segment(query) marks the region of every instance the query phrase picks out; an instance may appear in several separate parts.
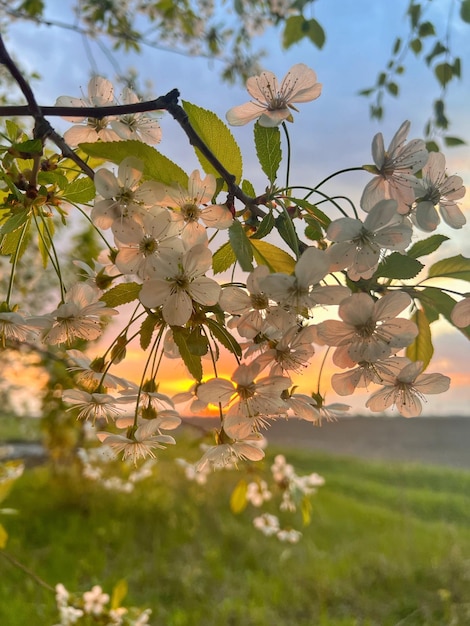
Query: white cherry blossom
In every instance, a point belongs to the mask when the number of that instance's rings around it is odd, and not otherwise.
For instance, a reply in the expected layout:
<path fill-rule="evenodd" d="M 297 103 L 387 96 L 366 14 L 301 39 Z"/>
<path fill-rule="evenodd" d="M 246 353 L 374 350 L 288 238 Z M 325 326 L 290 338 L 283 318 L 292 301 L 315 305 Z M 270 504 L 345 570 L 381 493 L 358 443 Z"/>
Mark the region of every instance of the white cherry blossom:
<path fill-rule="evenodd" d="M 410 178 L 410 183 L 414 191 L 417 201 L 416 209 L 412 214 L 419 229 L 429 232 L 435 230 L 440 222 L 437 205 L 444 222 L 453 228 L 458 229 L 462 228 L 466 222 L 466 218 L 455 201 L 461 199 L 465 194 L 462 177 L 454 175 L 447 177 L 445 169 L 445 158 L 443 154 L 438 152 L 431 152 L 427 162 L 422 169 L 422 178 Z"/>
<path fill-rule="evenodd" d="M 300 63 L 293 66 L 279 84 L 275 75 L 269 71 L 264 71 L 258 76 L 251 77 L 247 80 L 246 87 L 253 101 L 231 108 L 225 116 L 229 124 L 236 126 L 244 125 L 256 119 L 261 126 L 268 127 L 274 127 L 285 121 L 293 121 L 291 110 L 297 110 L 294 104 L 314 100 L 320 96 L 322 85 L 318 83 L 316 73 L 304 64 Z"/>
<path fill-rule="evenodd" d="M 322 322 L 317 325 L 318 336 L 325 344 L 337 347 L 333 356 L 334 363 L 341 367 L 351 367 L 364 361 L 372 362 L 386 358 L 411 343 L 418 333 L 417 327 L 411 320 L 395 317 L 411 304 L 411 298 L 404 292 L 398 291 L 389 293 L 376 301 L 366 293 L 357 293 L 344 300 L 339 307 L 338 313 L 342 321 L 334 320 L 329 320 Z"/>
<path fill-rule="evenodd" d="M 115 405 L 120 401 L 109 394 L 101 393 L 89 393 L 85 391 L 76 389 L 70 389 L 64 391 L 62 395 L 63 402 L 74 405 L 68 411 L 73 410 L 73 408 L 79 409 L 77 419 L 91 420 L 93 425 L 97 419 L 114 420 L 123 410 Z"/>
<path fill-rule="evenodd" d="M 404 223 L 397 211 L 397 204 L 395 200 L 381 200 L 371 209 L 364 222 L 358 219 L 345 217 L 332 221 L 328 228 L 327 237 L 334 243 L 327 251 L 331 263 L 330 270 L 334 271 L 346 269 L 350 279 L 356 281 L 362 278 L 371 278 L 377 268 L 383 250 L 396 250 L 403 251 L 411 244 L 412 230 L 409 224 Z"/>
<path fill-rule="evenodd" d="M 414 417 L 420 415 L 422 411 L 422 401 L 426 394 L 436 394 L 446 392 L 450 385 L 450 378 L 439 373 L 422 374 L 423 362 L 409 362 L 395 375 L 383 374 L 383 387 L 371 395 L 366 405 L 372 412 L 381 412 L 394 405 L 403 417 Z"/>
<path fill-rule="evenodd" d="M 138 140 L 152 145 L 160 143 L 162 135 L 161 128 L 157 120 L 148 113 L 131 113 L 122 115 L 111 121 L 110 126 L 120 139 L 129 140 Z M 139 102 L 137 95 L 129 88 L 125 87 L 122 94 L 122 104 L 134 104 Z"/>
<path fill-rule="evenodd" d="M 136 427 L 128 427 L 126 435 L 116 434 L 112 434 L 108 432 L 98 432 L 96 437 L 104 444 L 109 446 L 118 454 L 122 453 L 123 460 L 130 459 L 135 465 L 140 458 L 157 458 L 154 452 L 154 448 L 163 449 L 168 445 L 175 444 L 174 438 L 168 435 L 162 435 L 159 431 L 160 426 L 158 420 L 143 420 L 140 426 Z"/>
<path fill-rule="evenodd" d="M 406 214 L 414 201 L 414 194 L 408 175 L 417 173 L 426 163 L 428 156 L 424 141 L 420 139 L 415 139 L 405 144 L 410 127 L 410 121 L 405 121 L 400 127 L 392 139 L 386 151 L 384 147 L 384 141 L 382 133 L 375 134 L 372 144 L 372 154 L 375 166 L 370 168 L 376 176 L 367 184 L 363 192 L 360 203 L 365 212 L 373 208 L 381 199 L 393 199 L 397 201 L 398 212 Z"/>
<path fill-rule="evenodd" d="M 452 321 L 456 326 L 460 328 L 464 328 L 470 325 L 470 297 L 466 297 L 457 303 L 454 307 L 451 313 L 451 317 Z"/>
<path fill-rule="evenodd" d="M 91 218 L 95 225 L 103 229 L 109 229 L 116 221 L 119 225 L 133 219 L 140 223 L 148 208 L 156 205 L 161 195 L 160 183 L 153 181 L 140 182 L 143 175 L 144 164 L 141 160 L 134 157 L 127 157 L 119 164 L 117 176 L 104 167 L 96 172 L 94 180 L 97 192 L 103 199 L 96 202 L 91 212 Z"/>
<path fill-rule="evenodd" d="M 157 308 L 161 306 L 163 317 L 168 324 L 182 327 L 190 318 L 193 312 L 193 302 L 206 306 L 212 306 L 217 303 L 220 293 L 220 284 L 204 275 L 211 267 L 212 255 L 209 249 L 201 243 L 182 254 L 163 259 L 154 272 L 154 277 L 144 282 L 139 297 L 143 305 L 149 308 Z"/>
<path fill-rule="evenodd" d="M 198 244 L 208 244 L 206 228 L 223 229 L 229 228 L 233 222 L 233 216 L 230 210 L 225 206 L 212 204 L 212 199 L 216 191 L 216 180 L 212 174 L 208 174 L 202 180 L 198 170 L 194 170 L 188 179 L 188 189 L 184 189 L 181 185 L 172 187 L 159 184 L 159 193 L 161 197 L 157 202 L 162 206 L 168 207 L 174 210 L 174 219 L 179 222 L 183 241 L 187 249 Z M 202 225 L 199 220 L 203 221 Z"/>
<path fill-rule="evenodd" d="M 89 117 L 78 116 L 64 117 L 65 120 L 76 123 L 64 133 L 64 139 L 70 146 L 74 147 L 81 143 L 90 142 L 95 142 L 99 140 L 108 141 L 118 141 L 119 137 L 113 129 L 109 128 L 110 123 L 115 117 L 105 117 L 101 119 Z M 56 101 L 56 106 L 67 107 L 99 107 L 108 106 L 116 104 L 114 96 L 114 87 L 110 81 L 99 76 L 95 76 L 88 82 L 88 98 L 79 98 L 67 96 L 60 96 Z"/>

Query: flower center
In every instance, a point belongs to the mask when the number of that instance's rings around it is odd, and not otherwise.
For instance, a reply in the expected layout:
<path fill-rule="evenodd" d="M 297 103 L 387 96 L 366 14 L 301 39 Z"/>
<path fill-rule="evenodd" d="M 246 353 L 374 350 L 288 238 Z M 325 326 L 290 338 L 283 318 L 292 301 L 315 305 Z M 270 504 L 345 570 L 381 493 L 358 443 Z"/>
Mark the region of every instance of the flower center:
<path fill-rule="evenodd" d="M 362 338 L 369 337 L 373 335 L 376 329 L 376 322 L 370 319 L 365 323 L 359 326 L 355 326 L 355 330 L 357 335 Z"/>
<path fill-rule="evenodd" d="M 269 301 L 267 297 L 264 293 L 258 293 L 254 294 L 251 294 L 250 297 L 251 303 L 253 308 L 257 310 L 263 310 L 267 308 L 269 304 Z"/>
<path fill-rule="evenodd" d="M 98 119 L 96 118 L 87 118 L 87 126 L 91 127 L 92 128 L 98 133 L 102 130 L 106 128 L 108 124 L 107 119 L 107 118 Z"/>
<path fill-rule="evenodd" d="M 156 253 L 155 252 L 158 250 L 158 241 L 149 235 L 145 235 L 139 244 L 139 251 L 146 257 Z"/>
<path fill-rule="evenodd" d="M 193 222 L 198 220 L 201 213 L 201 211 L 198 206 L 192 203 L 185 203 L 181 208 L 182 213 L 185 221 L 188 222 Z"/>
<path fill-rule="evenodd" d="M 252 383 L 251 384 L 244 386 L 237 386 L 237 392 L 240 398 L 244 400 L 246 400 L 254 396 L 255 394 L 255 385 L 256 384 Z"/>

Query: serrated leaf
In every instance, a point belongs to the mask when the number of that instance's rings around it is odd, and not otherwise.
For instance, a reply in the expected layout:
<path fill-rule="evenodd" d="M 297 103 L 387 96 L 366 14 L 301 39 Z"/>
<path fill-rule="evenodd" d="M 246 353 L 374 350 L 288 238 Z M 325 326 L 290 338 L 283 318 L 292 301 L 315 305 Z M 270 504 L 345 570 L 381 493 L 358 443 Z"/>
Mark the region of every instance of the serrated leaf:
<path fill-rule="evenodd" d="M 116 307 L 137 300 L 141 289 L 142 285 L 134 282 L 124 283 L 115 286 L 110 289 L 101 296 L 100 300 L 104 302 L 109 307 Z"/>
<path fill-rule="evenodd" d="M 304 199 L 290 198 L 291 202 L 303 209 L 307 211 L 308 215 L 304 218 L 309 222 L 309 218 L 316 220 L 322 227 L 325 231 L 331 223 L 331 219 L 321 210 L 315 205 Z"/>
<path fill-rule="evenodd" d="M 256 197 L 256 192 L 252 183 L 248 180 L 244 179 L 241 184 L 241 188 L 243 192 L 247 195 L 251 197 Z"/>
<path fill-rule="evenodd" d="M 38 247 L 41 256 L 43 267 L 46 268 L 48 264 L 49 260 L 49 253 L 52 243 L 52 239 L 54 231 L 54 223 L 50 219 L 47 225 L 42 221 L 38 223 L 38 231 L 39 235 L 38 240 Z"/>
<path fill-rule="evenodd" d="M 235 220 L 228 230 L 230 243 L 239 264 L 244 271 L 253 271 L 253 267 L 252 263 L 253 257 L 253 249 L 243 227 L 239 221 Z"/>
<path fill-rule="evenodd" d="M 187 339 L 187 345 L 188 349 L 193 355 L 198 356 L 203 356 L 207 354 L 209 346 L 207 337 L 203 334 L 201 329 L 199 326 L 192 329 L 188 332 Z"/>
<path fill-rule="evenodd" d="M 111 603 L 111 609 L 115 610 L 121 607 L 122 603 L 128 592 L 128 585 L 126 579 L 120 579 L 115 585 L 112 590 Z"/>
<path fill-rule="evenodd" d="M 407 347 L 406 352 L 406 356 L 413 361 L 423 361 L 423 369 L 426 369 L 431 360 L 434 350 L 429 322 L 423 310 L 417 309 L 412 318 L 418 328 L 418 334 L 412 344 Z"/>
<path fill-rule="evenodd" d="M 21 227 L 31 218 L 31 214 L 29 210 L 23 210 L 9 217 L 5 222 L 0 229 L 0 235 L 1 235 L 13 232 Z"/>
<path fill-rule="evenodd" d="M 68 184 L 68 180 L 65 175 L 58 171 L 45 171 L 47 172 L 40 171 L 38 174 L 38 185 L 57 185 L 60 189 L 64 189 Z"/>
<path fill-rule="evenodd" d="M 188 116 L 191 125 L 206 145 L 222 164 L 235 178 L 236 184 L 241 180 L 243 168 L 241 152 L 239 147 L 227 125 L 217 116 L 212 112 L 188 102 L 184 101 L 183 107 Z M 220 173 L 207 159 L 198 149 L 194 149 L 198 158 L 205 172 L 214 174 L 216 178 L 220 177 Z"/>
<path fill-rule="evenodd" d="M 276 272 L 290 274 L 294 271 L 296 262 L 294 258 L 290 256 L 287 252 L 268 242 L 251 238 L 250 241 L 253 247 L 253 251 L 256 262 L 260 265 L 265 265 L 269 267 L 272 272 Z"/>
<path fill-rule="evenodd" d="M 188 176 L 181 168 L 154 148 L 139 141 L 131 140 L 126 141 L 112 142 L 81 143 L 79 147 L 88 155 L 102 158 L 113 163 L 120 164 L 127 156 L 133 156 L 140 159 L 144 164 L 143 178 L 147 179 L 156 180 L 168 185 L 179 184 L 186 189 L 188 185 Z"/>
<path fill-rule="evenodd" d="M 415 259 L 432 253 L 436 251 L 445 241 L 449 240 L 449 237 L 439 234 L 435 234 L 426 239 L 419 241 L 412 245 L 410 249 L 407 252 L 407 256 Z"/>
<path fill-rule="evenodd" d="M 6 546 L 8 538 L 8 535 L 5 529 L 1 523 L 0 526 L 0 549 L 2 549 L 3 550 Z"/>
<path fill-rule="evenodd" d="M 248 502 L 247 499 L 247 493 L 248 485 L 245 479 L 241 479 L 237 484 L 234 489 L 231 495 L 230 500 L 230 509 L 232 513 L 236 514 L 240 514 L 246 507 Z"/>
<path fill-rule="evenodd" d="M 277 173 L 282 157 L 280 132 L 278 127 L 271 128 L 263 127 L 257 122 L 254 126 L 254 137 L 256 152 L 262 169 L 272 184 L 277 178 Z"/>
<path fill-rule="evenodd" d="M 63 191 L 62 197 L 73 204 L 80 204 L 92 201 L 96 195 L 95 185 L 91 179 L 87 177 L 79 178 L 69 184 Z"/>
<path fill-rule="evenodd" d="M 181 356 L 189 372 L 197 382 L 201 381 L 203 373 L 202 366 L 201 357 L 196 355 L 192 354 L 188 348 L 187 341 L 189 332 L 186 328 L 174 326 L 172 327 L 173 337 L 178 348 Z"/>
<path fill-rule="evenodd" d="M 385 260 L 380 263 L 374 275 L 376 277 L 381 277 L 393 279 L 410 279 L 415 277 L 421 270 L 425 266 L 419 261 L 397 252 L 394 252 L 386 257 Z"/>
<path fill-rule="evenodd" d="M 159 318 L 153 314 L 149 314 L 142 324 L 139 331 L 140 337 L 140 344 L 141 348 L 145 351 L 149 346 L 152 339 L 153 334 L 155 327 L 159 320 Z"/>
<path fill-rule="evenodd" d="M 212 267 L 214 274 L 222 273 L 227 270 L 236 263 L 237 258 L 233 249 L 230 242 L 227 242 L 220 247 L 213 255 L 212 260 Z"/>
<path fill-rule="evenodd" d="M 241 358 L 242 351 L 240 346 L 231 333 L 227 331 L 225 327 L 214 320 L 210 318 L 206 318 L 205 323 L 209 329 L 214 338 L 218 340 L 221 344 L 231 352 L 237 356 Z"/>
<path fill-rule="evenodd" d="M 17 254 L 17 259 L 21 258 L 27 248 L 29 237 L 29 233 L 31 224 L 31 220 L 28 220 L 23 226 L 10 233 L 8 233 L 2 236 L 0 246 L 0 253 L 6 255 Z"/>
<path fill-rule="evenodd" d="M 453 326 L 451 315 L 453 309 L 457 301 L 439 288 L 433 287 L 427 287 L 413 295 L 415 298 L 419 299 L 423 307 L 427 311 L 430 309 L 434 310 L 438 315 L 441 315 Z M 466 328 L 457 328 L 468 339 L 470 339 L 470 329 Z M 428 319 L 432 319 L 432 315 L 428 315 Z"/>
<path fill-rule="evenodd" d="M 326 40 L 325 31 L 316 19 L 312 18 L 306 22 L 308 26 L 306 34 L 311 41 L 318 49 L 322 49 L 324 45 Z"/>
<path fill-rule="evenodd" d="M 286 213 L 283 213 L 276 218 L 276 227 L 279 233 L 282 238 L 287 244 L 291 250 L 295 253 L 296 257 L 299 257 L 299 241 L 291 219 Z"/>
<path fill-rule="evenodd" d="M 439 261 L 430 267 L 428 273 L 428 277 L 441 277 L 452 278 L 461 280 L 470 281 L 470 258 L 463 257 L 461 254 L 453 257 Z"/>

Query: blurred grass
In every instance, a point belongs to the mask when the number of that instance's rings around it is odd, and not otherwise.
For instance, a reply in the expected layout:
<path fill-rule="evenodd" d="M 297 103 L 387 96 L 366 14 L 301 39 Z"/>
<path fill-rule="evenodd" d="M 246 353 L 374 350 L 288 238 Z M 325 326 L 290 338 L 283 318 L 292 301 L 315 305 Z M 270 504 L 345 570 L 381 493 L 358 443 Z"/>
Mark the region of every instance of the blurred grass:
<path fill-rule="evenodd" d="M 36 418 L 32 418 L 13 415 L 5 415 L 0 414 L 0 442 L 11 441 L 35 441 L 41 439 L 41 420 Z"/>
<path fill-rule="evenodd" d="M 415 465 L 373 463 L 295 450 L 283 452 L 300 474 L 315 471 L 325 477 L 326 483 L 313 498 L 312 524 L 303 529 L 304 537 L 298 545 L 287 545 L 262 535 L 251 526 L 254 509 L 249 508 L 236 517 L 229 511 L 229 494 L 244 472 L 220 472 L 211 476 L 207 489 L 186 481 L 171 457 L 183 454 L 180 448 L 161 453 L 155 478 L 137 485 L 133 494 L 108 493 L 95 484 L 66 474 L 58 476 L 45 467 L 28 470 L 15 486 L 6 504 L 19 510 L 18 516 L 1 519 L 10 534 L 7 551 L 53 586 L 60 581 L 70 590 L 84 590 L 101 583 L 109 592 L 120 578 L 126 578 L 130 587 L 126 604 L 153 608 L 151 623 L 155 626 L 466 626 L 470 625 L 470 472 Z M 0 558 L 0 622 L 3 626 L 46 625 L 57 623 L 53 597 L 22 572 Z M 262 468 L 268 473 L 275 448 Z"/>

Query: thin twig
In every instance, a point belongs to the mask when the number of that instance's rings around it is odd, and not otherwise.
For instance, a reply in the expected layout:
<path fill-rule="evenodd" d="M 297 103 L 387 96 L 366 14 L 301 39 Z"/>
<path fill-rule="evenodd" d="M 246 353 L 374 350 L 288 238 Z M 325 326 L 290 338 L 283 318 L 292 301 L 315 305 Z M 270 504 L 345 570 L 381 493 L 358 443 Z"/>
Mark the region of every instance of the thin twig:
<path fill-rule="evenodd" d="M 8 561 L 14 566 L 21 570 L 31 578 L 39 585 L 51 592 L 55 594 L 55 589 L 50 585 L 39 577 L 35 573 L 25 566 L 14 557 L 3 550 L 0 550 L 0 554 Z"/>

